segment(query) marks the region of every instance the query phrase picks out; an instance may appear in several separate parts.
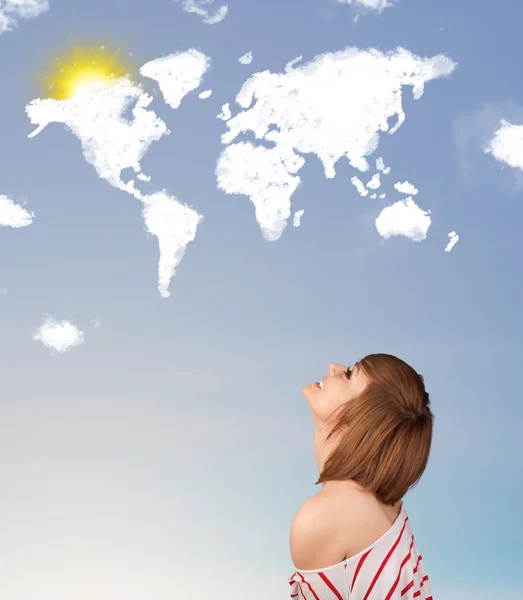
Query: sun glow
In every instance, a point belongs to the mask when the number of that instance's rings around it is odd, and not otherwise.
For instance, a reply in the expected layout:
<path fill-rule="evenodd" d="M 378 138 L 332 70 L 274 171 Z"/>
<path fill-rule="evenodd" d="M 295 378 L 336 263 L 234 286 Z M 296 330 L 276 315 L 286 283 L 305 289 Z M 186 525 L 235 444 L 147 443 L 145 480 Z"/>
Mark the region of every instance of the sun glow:
<path fill-rule="evenodd" d="M 47 89 L 47 96 L 59 100 L 70 98 L 78 94 L 87 93 L 92 91 L 109 87 L 119 79 L 127 75 L 131 75 L 132 67 L 121 59 L 121 50 L 109 52 L 105 45 L 88 48 L 75 45 L 69 55 L 56 58 L 52 67 L 44 77 Z"/>

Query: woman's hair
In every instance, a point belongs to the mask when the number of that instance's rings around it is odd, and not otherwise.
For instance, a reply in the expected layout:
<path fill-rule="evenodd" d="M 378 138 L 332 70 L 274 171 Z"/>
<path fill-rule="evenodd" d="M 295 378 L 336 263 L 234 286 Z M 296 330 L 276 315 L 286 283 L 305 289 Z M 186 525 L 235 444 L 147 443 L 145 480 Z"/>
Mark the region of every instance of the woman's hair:
<path fill-rule="evenodd" d="M 335 448 L 329 455 L 316 484 L 336 480 L 353 480 L 375 496 L 382 503 L 392 505 L 401 499 L 409 489 L 417 484 L 427 465 L 430 452 L 434 417 L 430 409 L 429 395 L 425 390 L 423 377 L 401 359 L 388 354 L 370 354 L 357 363 L 370 381 L 365 390 L 355 398 L 342 404 L 327 419 L 326 424 L 334 424 L 326 438 L 327 442 L 337 434 Z"/>

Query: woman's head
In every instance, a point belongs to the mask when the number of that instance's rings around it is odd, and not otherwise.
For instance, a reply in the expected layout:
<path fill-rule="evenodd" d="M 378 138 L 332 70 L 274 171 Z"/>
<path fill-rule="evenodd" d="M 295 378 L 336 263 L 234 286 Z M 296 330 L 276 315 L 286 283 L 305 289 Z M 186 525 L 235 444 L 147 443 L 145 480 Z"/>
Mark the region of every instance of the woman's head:
<path fill-rule="evenodd" d="M 406 492 L 418 482 L 427 465 L 432 441 L 433 415 L 430 409 L 429 395 L 425 390 L 423 377 L 401 359 L 387 354 L 370 354 L 351 367 L 334 364 L 329 365 L 328 374 L 322 381 L 323 387 L 318 384 L 307 385 L 301 390 L 308 402 L 315 420 L 328 430 L 326 441 L 335 441 L 333 449 L 327 458 L 317 483 L 338 480 L 351 480 L 372 493 L 383 503 L 393 505 L 404 496 Z"/>

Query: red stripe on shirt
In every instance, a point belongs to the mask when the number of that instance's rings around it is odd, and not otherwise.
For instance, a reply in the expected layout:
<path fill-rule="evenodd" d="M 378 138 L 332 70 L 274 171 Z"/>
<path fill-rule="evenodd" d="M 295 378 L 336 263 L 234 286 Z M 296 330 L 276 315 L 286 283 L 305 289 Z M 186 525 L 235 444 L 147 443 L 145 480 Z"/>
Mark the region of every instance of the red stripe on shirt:
<path fill-rule="evenodd" d="M 362 556 L 358 564 L 354 574 L 352 583 L 351 588 L 351 593 L 354 586 L 357 577 L 367 557 L 371 552 L 372 548 Z"/>
<path fill-rule="evenodd" d="M 403 589 L 400 594 L 402 596 L 406 594 L 406 592 L 414 586 L 414 580 L 411 580 L 409 584 L 404 588 Z"/>
<path fill-rule="evenodd" d="M 343 598 L 339 592 L 329 579 L 326 577 L 324 573 L 321 572 L 317 574 L 331 590 L 335 596 L 338 600 L 344 600 Z"/>
<path fill-rule="evenodd" d="M 403 568 L 410 558 L 412 553 L 412 548 L 414 544 L 414 536 L 412 536 L 408 554 L 404 558 L 400 565 L 397 577 L 384 600 L 390 600 L 395 590 L 399 583 L 401 575 Z"/>
<path fill-rule="evenodd" d="M 363 600 L 367 600 L 373 588 L 386 565 L 388 561 L 392 555 L 395 549 L 398 545 L 405 530 L 407 521 L 408 521 L 408 515 L 405 519 L 402 529 L 399 534 L 397 539 L 387 555 L 383 561 L 375 576 L 370 585 L 363 599 Z"/>
<path fill-rule="evenodd" d="M 307 582 L 301 573 L 297 574 L 302 578 L 302 582 L 298 582 L 304 584 L 308 586 L 309 590 L 314 598 L 314 600 L 320 600 L 320 599 L 313 589 L 309 582 Z M 301 586 L 300 584 L 299 588 L 303 596 L 303 591 L 301 590 Z M 304 600 L 306 600 L 305 597 L 304 595 Z"/>

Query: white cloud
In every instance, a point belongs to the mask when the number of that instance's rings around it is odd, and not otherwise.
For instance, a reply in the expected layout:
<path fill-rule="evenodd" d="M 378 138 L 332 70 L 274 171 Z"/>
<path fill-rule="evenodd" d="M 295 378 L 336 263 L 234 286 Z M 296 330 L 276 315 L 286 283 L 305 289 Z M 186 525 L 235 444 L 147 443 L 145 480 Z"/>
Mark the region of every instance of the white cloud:
<path fill-rule="evenodd" d="M 372 199 L 376 199 L 377 195 L 378 194 L 374 193 L 370 195 L 371 200 Z"/>
<path fill-rule="evenodd" d="M 523 170 L 523 125 L 514 125 L 503 119 L 500 122 L 500 126 L 489 143 L 484 149 L 485 153 L 491 154 L 496 160 L 504 162 L 511 167 Z"/>
<path fill-rule="evenodd" d="M 407 195 L 414 195 L 418 194 L 418 189 L 413 185 L 407 181 L 403 182 L 398 182 L 394 184 L 394 188 L 401 193 L 403 193 Z"/>
<path fill-rule="evenodd" d="M 366 187 L 370 189 L 377 189 L 381 186 L 380 175 L 379 173 L 375 173 L 369 182 L 367 183 Z"/>
<path fill-rule="evenodd" d="M 299 56 L 295 58 L 288 62 L 285 66 L 285 71 L 286 73 L 290 73 L 293 69 L 295 64 L 303 60 L 303 56 L 299 54 Z"/>
<path fill-rule="evenodd" d="M 19 19 L 22 18 L 26 19 L 36 17 L 49 10 L 49 0 L 0 0 L 0 34 L 11 30 L 16 26 Z"/>
<path fill-rule="evenodd" d="M 365 187 L 363 183 L 358 177 L 354 176 L 350 179 L 352 183 L 359 193 L 363 197 L 368 195 L 368 191 Z"/>
<path fill-rule="evenodd" d="M 219 159 L 216 171 L 219 187 L 229 194 L 244 194 L 250 196 L 255 205 L 255 215 L 265 238 L 270 241 L 276 241 L 285 227 L 290 214 L 290 197 L 299 185 L 301 179 L 294 174 L 303 166 L 305 160 L 290 148 L 268 148 L 253 145 L 249 142 L 240 142 L 226 148 Z"/>
<path fill-rule="evenodd" d="M 393 6 L 394 2 L 387 0 L 335 0 L 340 4 L 355 5 L 361 8 L 366 9 L 370 11 L 376 11 L 380 14 L 385 8 Z"/>
<path fill-rule="evenodd" d="M 402 48 L 386 53 L 373 49 L 348 48 L 342 51 L 320 55 L 305 65 L 279 73 L 266 71 L 253 74 L 243 85 L 235 100 L 243 110 L 227 121 L 228 131 L 222 135 L 222 144 L 230 144 L 218 159 L 216 171 L 218 187 L 227 193 L 248 195 L 255 207 L 256 217 L 265 238 L 271 242 L 280 238 L 291 212 L 291 197 L 301 180 L 297 175 L 304 163 L 301 154 L 316 154 L 323 164 L 326 178 L 335 176 L 335 163 L 345 156 L 352 166 L 362 171 L 370 169 L 366 158 L 376 150 L 381 132 L 395 133 L 405 120 L 402 104 L 402 86 L 411 86 L 414 99 L 422 97 L 425 82 L 452 74 L 457 64 L 441 54 L 428 59 L 419 57 Z M 256 138 L 274 146 L 255 146 L 249 142 L 230 143 L 246 132 L 251 132 Z M 396 116 L 398 121 L 390 128 L 389 119 Z"/>
<path fill-rule="evenodd" d="M 382 193 L 379 197 L 380 199 L 384 199 L 386 197 L 386 193 Z"/>
<path fill-rule="evenodd" d="M 229 103 L 225 103 L 222 107 L 221 113 L 217 115 L 217 118 L 226 121 L 230 119 L 232 115 L 230 109 Z"/>
<path fill-rule="evenodd" d="M 176 267 L 182 259 L 187 244 L 194 239 L 196 226 L 203 219 L 194 209 L 182 204 L 173 196 L 164 191 L 146 195 L 136 188 L 134 178 L 125 183 L 120 176 L 124 169 L 133 169 L 138 179 L 147 181 L 151 178 L 142 174 L 140 162 L 151 144 L 170 132 L 163 121 L 148 107 L 153 98 L 127 78 L 122 78 L 109 88 L 78 94 L 66 100 L 42 99 L 33 100 L 25 109 L 32 123 L 39 126 L 28 137 L 33 137 L 41 132 L 51 122 L 65 124 L 80 140 L 86 161 L 93 165 L 99 176 L 114 186 L 133 195 L 144 204 L 143 214 L 147 231 L 157 237 L 160 251 L 158 288 L 163 297 L 169 297 L 168 285 Z M 178 53 L 149 62 L 141 68 L 142 74 L 157 81 L 166 101 L 174 108 L 178 107 L 184 95 L 198 86 L 209 64 L 207 57 L 195 49 L 184 53 Z M 126 110 L 134 101 L 133 120 L 126 120 L 123 116 Z"/>
<path fill-rule="evenodd" d="M 517 123 L 523 126 L 523 107 L 511 101 L 507 101 L 494 104 L 487 103 L 480 109 L 469 114 L 460 115 L 453 120 L 453 132 L 454 142 L 459 154 L 459 165 L 463 176 L 468 182 L 481 185 L 484 181 L 486 170 L 478 167 L 484 164 L 486 154 L 493 154 L 488 151 L 497 132 L 501 129 L 500 124 L 504 121 L 511 125 Z M 510 172 L 511 177 L 516 183 L 516 189 L 522 190 L 523 186 L 523 173 L 518 169 Z"/>
<path fill-rule="evenodd" d="M 158 238 L 160 254 L 158 270 L 159 282 L 158 288 L 163 298 L 170 295 L 168 291 L 170 280 L 175 273 L 175 269 L 183 258 L 187 245 L 195 239 L 197 226 L 204 218 L 193 209 L 182 204 L 173 196 L 169 196 L 167 192 L 163 190 L 143 197 L 144 208 L 143 215 L 147 231 Z"/>
<path fill-rule="evenodd" d="M 245 54 L 241 56 L 238 60 L 238 62 L 245 65 L 247 64 L 251 64 L 253 59 L 253 55 L 251 51 L 250 51 Z"/>
<path fill-rule="evenodd" d="M 187 12 L 196 14 L 202 17 L 202 19 L 205 24 L 212 25 L 221 22 L 226 16 L 228 12 L 228 5 L 222 5 L 213 15 L 209 15 L 209 10 L 203 7 L 212 5 L 215 0 L 182 0 L 182 9 Z"/>
<path fill-rule="evenodd" d="M 376 161 L 376 166 L 377 170 L 382 172 L 386 175 L 390 173 L 391 168 L 389 167 L 385 168 L 384 162 L 382 157 L 378 157 Z"/>
<path fill-rule="evenodd" d="M 46 347 L 57 351 L 63 353 L 74 347 L 84 343 L 84 333 L 79 330 L 75 325 L 65 320 L 59 323 L 53 318 L 47 318 L 38 330 L 33 336 L 33 340 L 42 342 Z"/>
<path fill-rule="evenodd" d="M 184 52 L 180 52 L 156 59 L 147 63 L 140 68 L 140 74 L 157 82 L 167 104 L 174 109 L 178 108 L 183 98 L 190 92 L 200 86 L 203 77 L 210 66 L 210 59 L 203 53 L 194 48 Z"/>
<path fill-rule="evenodd" d="M 445 252 L 450 252 L 459 239 L 459 236 L 453 231 L 448 234 L 449 238 L 451 238 L 445 249 Z"/>
<path fill-rule="evenodd" d="M 405 236 L 417 242 L 424 240 L 431 223 L 429 214 L 418 207 L 410 197 L 405 200 L 396 202 L 396 203 L 383 209 L 375 222 L 377 231 L 383 239 L 388 239 L 392 236 L 401 235 Z"/>
<path fill-rule="evenodd" d="M 300 226 L 301 220 L 302 215 L 303 217 L 304 211 L 303 209 L 300 210 L 295 212 L 294 215 L 293 222 L 293 226 L 296 228 Z"/>
<path fill-rule="evenodd" d="M 141 172 L 140 160 L 153 142 L 170 133 L 165 124 L 155 113 L 147 108 L 153 98 L 127 78 L 123 78 L 108 88 L 79 94 L 64 100 L 55 100 L 50 98 L 33 100 L 26 107 L 26 112 L 31 122 L 39 127 L 27 137 L 32 138 L 39 134 L 49 123 L 62 123 L 75 134 L 82 144 L 84 157 L 88 163 L 92 164 L 99 176 L 114 186 L 134 195 L 139 195 L 132 178 L 127 184 L 121 180 L 121 172 L 130 167 L 136 174 Z M 132 109 L 133 121 L 126 121 L 123 116 L 125 111 L 134 101 L 136 106 Z"/>
<path fill-rule="evenodd" d="M 210 89 L 202 91 L 199 95 L 200 100 L 201 99 L 205 99 L 209 98 L 212 94 L 212 90 Z"/>
<path fill-rule="evenodd" d="M 30 225 L 33 221 L 34 213 L 28 211 L 19 205 L 15 203 L 8 197 L 0 194 L 0 226 L 9 226 L 15 228 L 24 227 Z"/>

